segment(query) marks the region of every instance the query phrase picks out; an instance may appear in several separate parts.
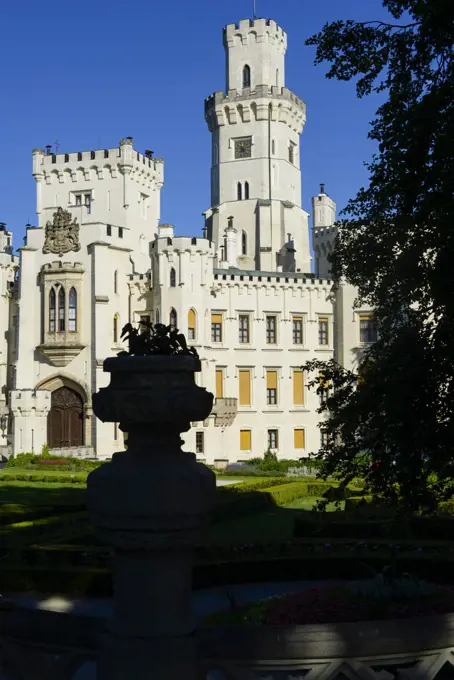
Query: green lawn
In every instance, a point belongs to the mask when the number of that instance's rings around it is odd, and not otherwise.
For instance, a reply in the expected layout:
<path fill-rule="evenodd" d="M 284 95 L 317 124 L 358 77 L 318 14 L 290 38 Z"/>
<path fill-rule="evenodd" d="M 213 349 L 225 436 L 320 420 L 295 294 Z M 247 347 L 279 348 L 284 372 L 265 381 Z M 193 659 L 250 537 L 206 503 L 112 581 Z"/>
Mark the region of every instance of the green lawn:
<path fill-rule="evenodd" d="M 81 505 L 85 503 L 86 487 L 82 485 L 76 486 L 70 483 L 66 484 L 62 484 L 39 482 L 26 482 L 2 481 L 0 484 L 0 503 L 11 503 L 48 506 L 69 505 Z"/>

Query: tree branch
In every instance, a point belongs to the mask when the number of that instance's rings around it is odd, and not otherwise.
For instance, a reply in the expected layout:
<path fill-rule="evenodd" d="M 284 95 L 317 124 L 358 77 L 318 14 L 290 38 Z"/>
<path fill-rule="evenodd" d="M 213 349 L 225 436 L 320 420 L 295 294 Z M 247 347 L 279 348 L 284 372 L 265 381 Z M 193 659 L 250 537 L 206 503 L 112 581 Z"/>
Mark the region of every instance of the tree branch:
<path fill-rule="evenodd" d="M 402 30 L 414 27 L 419 25 L 423 22 L 418 21 L 407 25 L 399 25 L 391 24 L 377 20 L 362 22 L 357 22 L 357 25 L 361 25 L 363 26 L 373 24 L 378 24 L 376 25 Z"/>

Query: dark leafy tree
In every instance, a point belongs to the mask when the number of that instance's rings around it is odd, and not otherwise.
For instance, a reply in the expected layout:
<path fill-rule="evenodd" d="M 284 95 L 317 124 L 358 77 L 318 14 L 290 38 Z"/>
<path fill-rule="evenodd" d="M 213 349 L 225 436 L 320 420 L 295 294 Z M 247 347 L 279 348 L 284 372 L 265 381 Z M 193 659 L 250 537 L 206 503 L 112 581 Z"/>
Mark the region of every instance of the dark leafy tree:
<path fill-rule="evenodd" d="M 381 0 L 390 15 L 389 22 L 337 21 L 326 25 L 321 32 L 306 41 L 317 48 L 315 63 L 330 62 L 327 78 L 356 81 L 358 97 L 380 92 L 385 98 L 372 122 L 369 137 L 377 142 L 377 151 L 368 165 L 369 182 L 348 205 L 340 223 L 332 264 L 334 279 L 347 281 L 358 288 L 358 302 L 365 302 L 376 309 L 380 339 L 365 358 L 366 372 L 358 387 L 357 377 L 332 363 L 326 366 L 335 390 L 321 409 L 326 415 L 327 444 L 321 448 L 325 473 L 335 473 L 346 479 L 357 473 L 367 474 L 372 488 L 407 509 L 433 507 L 439 498 L 449 493 L 454 447 L 454 4 L 449 0 Z M 306 370 L 323 370 L 317 362 L 308 362 Z"/>

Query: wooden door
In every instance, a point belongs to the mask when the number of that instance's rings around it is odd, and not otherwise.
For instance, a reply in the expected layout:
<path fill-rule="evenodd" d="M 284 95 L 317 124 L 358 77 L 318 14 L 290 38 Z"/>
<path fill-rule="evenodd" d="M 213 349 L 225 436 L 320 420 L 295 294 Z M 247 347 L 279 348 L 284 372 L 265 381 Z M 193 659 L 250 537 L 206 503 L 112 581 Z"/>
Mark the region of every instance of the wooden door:
<path fill-rule="evenodd" d="M 73 390 L 67 387 L 62 387 L 52 392 L 51 398 L 51 408 L 48 418 L 48 442 L 49 448 L 62 448 L 79 446 L 83 445 L 84 439 L 83 422 L 83 403 L 81 397 Z"/>

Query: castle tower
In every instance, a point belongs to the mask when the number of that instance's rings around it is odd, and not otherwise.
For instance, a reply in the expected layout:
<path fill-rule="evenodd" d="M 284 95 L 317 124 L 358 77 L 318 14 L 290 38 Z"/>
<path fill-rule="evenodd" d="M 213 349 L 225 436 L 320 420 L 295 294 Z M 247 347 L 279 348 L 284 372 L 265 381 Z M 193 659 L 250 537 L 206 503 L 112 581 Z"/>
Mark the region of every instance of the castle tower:
<path fill-rule="evenodd" d="M 330 264 L 328 257 L 332 252 L 334 246 L 338 228 L 334 226 L 336 219 L 336 203 L 325 193 L 325 184 L 320 184 L 320 193 L 312 198 L 313 239 L 313 244 L 315 260 L 315 273 L 317 277 L 326 278 L 330 278 Z"/>
<path fill-rule="evenodd" d="M 230 217 L 237 232 L 237 266 L 243 269 L 255 269 L 265 271 L 287 270 L 309 272 L 310 266 L 307 214 L 301 207 L 300 136 L 306 120 L 305 103 L 285 87 L 285 55 L 287 47 L 287 34 L 271 19 L 241 20 L 239 25 L 231 24 L 224 28 L 224 44 L 226 55 L 226 92 L 216 92 L 205 101 L 205 117 L 212 136 L 211 207 L 205 214 L 208 235 L 219 253 Z"/>

